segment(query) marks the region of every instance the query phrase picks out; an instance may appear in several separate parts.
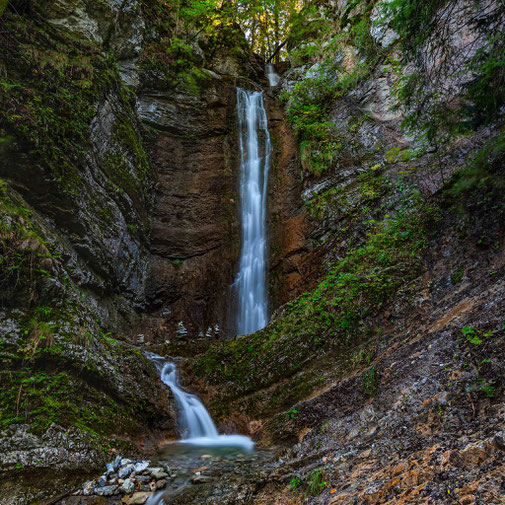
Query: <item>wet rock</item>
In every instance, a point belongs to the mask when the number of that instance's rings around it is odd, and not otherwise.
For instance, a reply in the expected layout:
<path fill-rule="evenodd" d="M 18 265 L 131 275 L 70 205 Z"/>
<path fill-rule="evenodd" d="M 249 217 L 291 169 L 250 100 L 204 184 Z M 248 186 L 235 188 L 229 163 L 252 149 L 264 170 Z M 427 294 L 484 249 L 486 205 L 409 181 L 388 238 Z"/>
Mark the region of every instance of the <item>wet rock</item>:
<path fill-rule="evenodd" d="M 118 476 L 120 479 L 124 479 L 130 475 L 133 470 L 133 465 L 127 465 L 129 466 L 125 466 L 119 469 Z"/>
<path fill-rule="evenodd" d="M 183 338 L 187 336 L 188 334 L 188 332 L 184 325 L 182 321 L 181 320 L 178 324 L 178 328 L 177 329 L 176 334 L 178 338 Z"/>
<path fill-rule="evenodd" d="M 150 475 L 136 475 L 135 479 L 139 482 L 142 483 L 148 483 L 151 479 Z"/>
<path fill-rule="evenodd" d="M 157 480 L 163 479 L 167 477 L 169 475 L 160 468 L 152 471 L 151 474 L 152 477 Z"/>
<path fill-rule="evenodd" d="M 111 485 L 109 486 L 101 487 L 95 489 L 95 493 L 99 496 L 111 496 L 115 494 L 118 489 L 118 485 Z"/>
<path fill-rule="evenodd" d="M 195 475 L 191 480 L 192 483 L 195 484 L 201 484 L 208 483 L 212 481 L 212 478 L 209 476 L 199 475 Z"/>
<path fill-rule="evenodd" d="M 136 463 L 134 467 L 134 469 L 136 473 L 140 473 L 147 469 L 149 466 L 149 461 L 141 461 L 137 463 Z"/>
<path fill-rule="evenodd" d="M 113 462 L 112 465 L 114 472 L 117 472 L 121 465 L 121 460 L 122 460 L 121 456 L 118 455 Z"/>
<path fill-rule="evenodd" d="M 98 480 L 97 485 L 99 487 L 103 487 L 107 485 L 107 477 L 104 473 Z"/>
<path fill-rule="evenodd" d="M 92 481 L 87 481 L 83 486 L 83 491 L 82 489 L 83 495 L 88 496 L 92 495 L 94 491 L 94 482 Z"/>
<path fill-rule="evenodd" d="M 125 480 L 121 486 L 120 491 L 126 494 L 131 494 L 135 489 L 135 483 L 129 478 Z"/>
<path fill-rule="evenodd" d="M 210 469 L 209 468 L 208 466 L 203 466 L 198 468 L 197 468 L 193 470 L 193 473 L 198 474 L 203 472 Z"/>
<path fill-rule="evenodd" d="M 163 479 L 156 482 L 156 489 L 160 490 L 161 489 L 165 488 L 167 484 L 167 480 L 165 479 Z"/>
<path fill-rule="evenodd" d="M 130 497 L 124 497 L 122 501 L 127 505 L 141 505 L 145 504 L 152 493 L 150 492 L 136 492 Z"/>

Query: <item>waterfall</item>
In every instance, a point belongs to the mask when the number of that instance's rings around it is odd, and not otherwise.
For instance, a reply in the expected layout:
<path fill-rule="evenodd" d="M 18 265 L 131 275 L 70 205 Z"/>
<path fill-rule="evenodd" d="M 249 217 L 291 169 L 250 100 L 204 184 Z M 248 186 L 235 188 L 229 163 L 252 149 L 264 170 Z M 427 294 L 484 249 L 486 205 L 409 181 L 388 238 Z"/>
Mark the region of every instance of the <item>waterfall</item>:
<path fill-rule="evenodd" d="M 273 64 L 267 64 L 266 67 L 266 75 L 268 79 L 270 87 L 271 86 L 272 87 L 276 86 L 279 82 L 280 81 L 280 77 L 276 72 Z"/>
<path fill-rule="evenodd" d="M 219 435 L 218 431 L 209 413 L 199 398 L 195 395 L 188 393 L 181 388 L 178 381 L 176 365 L 171 361 L 155 354 L 146 352 L 147 357 L 154 362 L 159 372 L 162 382 L 170 388 L 174 396 L 179 412 L 179 423 L 182 433 L 182 439 L 178 442 L 203 447 L 237 447 L 249 452 L 253 449 L 254 443 L 249 437 L 238 435 Z"/>
<path fill-rule="evenodd" d="M 168 361 L 163 366 L 160 372 L 160 376 L 163 383 L 167 385 L 172 391 L 180 411 L 180 424 L 184 429 L 183 439 L 190 439 L 200 437 L 218 437 L 218 432 L 208 412 L 198 397 L 182 390 L 178 383 L 176 365 L 172 362 Z"/>
<path fill-rule="evenodd" d="M 271 144 L 262 92 L 250 92 L 237 88 L 237 105 L 241 167 L 241 182 L 240 187 L 241 207 L 242 243 L 239 270 L 234 285 L 237 291 L 238 299 L 237 332 L 242 335 L 252 333 L 264 327 L 267 323 L 266 252 L 266 209 L 268 174 L 270 162 Z"/>

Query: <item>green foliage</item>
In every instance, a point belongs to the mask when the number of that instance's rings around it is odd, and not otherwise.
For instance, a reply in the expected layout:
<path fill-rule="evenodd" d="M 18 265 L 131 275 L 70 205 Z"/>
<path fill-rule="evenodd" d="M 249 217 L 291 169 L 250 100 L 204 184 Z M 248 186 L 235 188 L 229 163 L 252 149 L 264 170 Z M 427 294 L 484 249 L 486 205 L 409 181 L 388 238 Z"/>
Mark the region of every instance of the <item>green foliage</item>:
<path fill-rule="evenodd" d="M 347 17 L 337 25 L 330 22 L 332 12 L 330 8 L 326 11 L 320 6 L 302 10 L 295 20 L 290 38 L 292 59 L 299 60 L 298 64 L 317 61 L 306 77 L 298 81 L 290 92 L 284 92 L 281 97 L 287 104 L 287 116 L 293 127 L 300 142 L 302 165 L 308 172 L 318 176 L 332 167 L 342 152 L 344 141 L 337 133 L 335 126 L 330 119 L 330 110 L 336 99 L 344 96 L 362 80 L 367 77 L 381 58 L 381 53 L 370 34 L 371 25 L 370 14 L 372 6 L 367 4 L 359 14 L 351 18 Z M 349 46 L 355 46 L 362 58 L 358 59 L 349 57 Z M 350 130 L 360 126 L 351 124 Z M 321 16 L 320 8 L 326 15 Z"/>
<path fill-rule="evenodd" d="M 367 370 L 367 371 L 363 373 L 363 391 L 366 396 L 370 397 L 375 395 L 377 391 L 377 383 L 378 373 L 376 369 L 375 364 Z"/>
<path fill-rule="evenodd" d="M 505 104 L 505 37 L 503 33 L 489 37 L 485 46 L 477 50 L 476 54 L 471 60 L 469 64 L 469 69 L 473 71 L 475 78 L 467 85 L 467 97 L 473 105 L 464 109 L 473 117 L 475 124 L 485 124 L 490 122 L 501 115 L 501 110 Z"/>
<path fill-rule="evenodd" d="M 315 69 L 314 75 L 298 81 L 291 92 L 284 95 L 283 99 L 288 101 L 287 108 L 287 116 L 293 127 L 300 142 L 302 164 L 305 169 L 318 176 L 330 168 L 333 164 L 342 148 L 342 140 L 337 136 L 334 125 L 329 119 L 329 113 L 331 105 L 338 96 L 343 96 L 362 78 L 367 74 L 370 68 L 367 63 L 359 63 L 351 73 L 340 72 L 341 68 L 339 64 L 335 64 L 331 59 L 327 59 Z"/>
<path fill-rule="evenodd" d="M 505 155 L 505 133 L 501 133 L 487 141 L 478 151 L 471 162 L 465 167 L 456 172 L 447 186 L 446 190 L 447 196 L 455 201 L 463 199 L 468 199 L 472 193 L 482 192 L 487 194 L 494 200 L 496 199 L 491 195 L 501 196 L 505 188 L 505 180 L 496 174 L 500 172 L 499 168 Z"/>
<path fill-rule="evenodd" d="M 482 46 L 475 52 L 454 46 L 449 37 L 452 29 L 447 26 L 460 7 L 456 0 L 437 0 L 426 2 L 419 0 L 394 0 L 381 3 L 383 23 L 393 29 L 400 37 L 399 42 L 405 56 L 401 61 L 391 61 L 398 74 L 397 92 L 399 100 L 410 112 L 403 125 L 413 132 L 421 132 L 430 144 L 439 148 L 459 134 L 479 125 L 492 123 L 500 117 L 502 108 L 505 103 L 505 39 L 500 29 L 505 15 L 505 5 L 501 4 L 495 9 L 487 10 L 476 2 L 469 24 L 476 33 L 487 33 Z M 470 76 L 458 97 L 444 93 L 441 89 L 445 83 L 466 74 Z M 419 78 L 419 72 L 429 74 L 432 84 L 428 89 L 424 80 Z M 450 67 L 450 61 L 462 61 L 457 71 Z M 440 64 L 431 69 L 429 61 L 438 60 Z M 408 65 L 415 64 L 416 72 L 408 71 Z"/>
<path fill-rule="evenodd" d="M 353 368 L 357 368 L 362 365 L 370 365 L 371 362 L 375 353 L 375 348 L 372 346 L 368 347 L 364 347 L 359 350 L 357 354 L 353 356 Z"/>
<path fill-rule="evenodd" d="M 288 412 L 289 415 L 291 419 L 295 418 L 296 414 L 298 414 L 298 410 L 294 409 L 290 409 Z"/>
<path fill-rule="evenodd" d="M 463 327 L 461 331 L 462 331 L 463 335 L 465 335 L 467 340 L 472 344 L 477 346 L 482 344 L 483 342 L 481 338 L 480 339 L 476 331 L 476 330 L 469 326 L 465 326 L 467 327 Z"/>
<path fill-rule="evenodd" d="M 451 283 L 454 285 L 459 284 L 464 276 L 465 270 L 463 266 L 461 266 L 453 271 L 451 275 Z"/>
<path fill-rule="evenodd" d="M 76 381 L 68 372 L 49 372 L 31 369 L 27 365 L 16 371 L 2 371 L 2 388 L 0 388 L 0 426 L 4 428 L 13 423 L 28 423 L 36 433 L 43 433 L 53 423 L 57 423 L 63 426 L 75 426 L 96 435 L 104 432 L 113 433 L 119 424 L 128 424 L 132 422 L 126 417 L 126 413 L 108 396 L 93 389 L 81 381 Z"/>
<path fill-rule="evenodd" d="M 439 9 L 451 0 L 432 0 L 428 1 L 420 0 L 393 0 L 390 2 L 384 2 L 381 6 L 383 13 L 383 17 L 387 19 L 387 23 L 400 37 L 403 50 L 408 54 L 415 54 L 418 49 L 431 35 L 437 25 L 433 19 Z"/>
<path fill-rule="evenodd" d="M 40 231 L 31 218 L 31 211 L 25 206 L 25 202 L 16 194 L 9 187 L 4 181 L 0 180 L 0 300 L 4 306 L 15 305 L 20 299 L 22 305 L 29 305 L 37 296 L 36 287 L 43 279 L 49 276 L 53 258 L 49 245 L 40 235 Z"/>
<path fill-rule="evenodd" d="M 322 469 L 315 469 L 311 474 L 308 480 L 306 491 L 306 495 L 315 496 L 319 495 L 328 485 L 324 479 L 324 474 Z"/>
<path fill-rule="evenodd" d="M 412 192 L 398 208 L 398 214 L 372 224 L 365 245 L 349 251 L 343 259 L 335 263 L 316 289 L 287 304 L 284 315 L 260 332 L 215 345 L 197 360 L 195 368 L 198 375 L 205 376 L 208 382 L 222 384 L 232 380 L 237 395 L 265 387 L 282 378 L 291 376 L 315 356 L 320 348 L 344 347 L 348 348 L 358 343 L 365 332 L 367 319 L 372 317 L 391 301 L 398 289 L 417 277 L 423 269 L 422 253 L 426 244 L 428 230 L 436 215 L 435 209 L 425 204 L 419 194 Z"/>
<path fill-rule="evenodd" d="M 296 491 L 299 489 L 301 482 L 300 478 L 299 477 L 295 477 L 290 481 L 289 486 L 290 490 L 295 491 Z"/>
<path fill-rule="evenodd" d="M 8 132 L 14 133 L 20 142 L 25 145 L 32 156 L 51 170 L 62 191 L 71 195 L 77 195 L 80 182 L 78 166 L 85 162 L 90 145 L 89 135 L 91 122 L 96 113 L 96 104 L 107 91 L 115 90 L 127 109 L 130 97 L 122 86 L 114 59 L 107 55 L 103 55 L 99 47 L 92 44 L 78 43 L 56 28 L 38 23 L 36 19 L 23 19 L 22 23 L 16 16 L 7 15 L 1 36 L 6 66 L 10 69 L 6 79 L 1 82 L 1 87 L 9 92 L 0 93 L 0 118 Z"/>

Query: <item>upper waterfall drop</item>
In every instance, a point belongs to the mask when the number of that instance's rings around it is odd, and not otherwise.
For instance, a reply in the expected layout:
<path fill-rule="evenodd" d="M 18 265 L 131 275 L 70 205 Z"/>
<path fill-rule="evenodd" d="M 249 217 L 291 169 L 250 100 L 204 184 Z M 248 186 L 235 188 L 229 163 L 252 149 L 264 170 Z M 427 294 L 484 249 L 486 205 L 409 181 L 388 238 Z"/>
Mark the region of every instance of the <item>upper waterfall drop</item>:
<path fill-rule="evenodd" d="M 267 64 L 266 67 L 266 75 L 268 79 L 270 87 L 276 87 L 280 80 L 280 76 L 276 73 L 275 68 L 273 64 Z"/>
<path fill-rule="evenodd" d="M 267 250 L 266 215 L 268 174 L 270 165 L 271 143 L 262 92 L 251 92 L 237 88 L 237 105 L 241 167 L 241 182 L 240 186 L 241 206 L 242 244 L 239 269 L 234 285 L 237 289 L 238 299 L 237 332 L 242 335 L 252 333 L 263 328 L 268 323 L 268 307 L 266 282 Z"/>

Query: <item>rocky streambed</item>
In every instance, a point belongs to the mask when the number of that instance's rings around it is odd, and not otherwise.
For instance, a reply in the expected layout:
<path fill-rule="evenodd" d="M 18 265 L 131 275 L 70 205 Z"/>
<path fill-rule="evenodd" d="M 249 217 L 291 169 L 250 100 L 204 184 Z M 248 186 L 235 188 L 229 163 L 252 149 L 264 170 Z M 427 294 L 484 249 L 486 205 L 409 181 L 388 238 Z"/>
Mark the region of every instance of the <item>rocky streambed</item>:
<path fill-rule="evenodd" d="M 245 453 L 233 448 L 211 448 L 195 447 L 188 444 L 175 442 L 164 446 L 152 460 L 134 460 L 118 456 L 111 462 L 106 464 L 106 471 L 100 476 L 85 482 L 81 487 L 55 502 L 61 505 L 79 505 L 84 504 L 103 505 L 123 503 L 129 505 L 145 504 L 157 504 L 164 500 L 171 503 L 176 500 L 186 501 L 186 496 L 192 496 L 195 492 L 199 493 L 207 484 L 212 486 L 220 481 L 231 484 L 235 493 L 243 481 L 258 476 L 258 472 L 272 456 L 271 452 L 261 451 Z"/>

